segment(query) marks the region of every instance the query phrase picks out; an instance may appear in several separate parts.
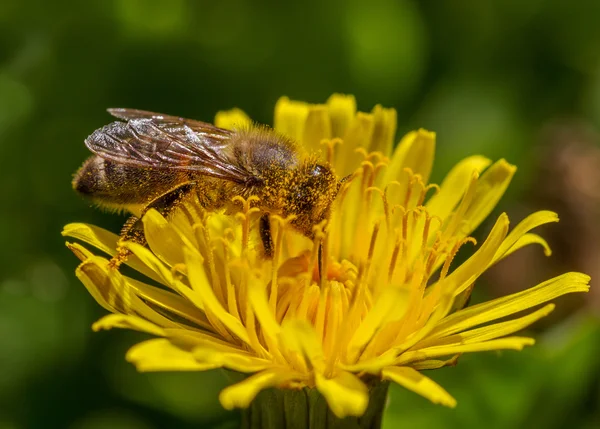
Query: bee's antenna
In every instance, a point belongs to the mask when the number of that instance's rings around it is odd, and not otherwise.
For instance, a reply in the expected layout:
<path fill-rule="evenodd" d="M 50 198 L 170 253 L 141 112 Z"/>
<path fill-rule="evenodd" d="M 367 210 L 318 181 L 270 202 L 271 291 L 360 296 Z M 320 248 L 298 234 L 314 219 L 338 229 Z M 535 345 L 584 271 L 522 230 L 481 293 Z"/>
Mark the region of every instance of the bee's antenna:
<path fill-rule="evenodd" d="M 351 179 L 353 175 L 351 174 L 350 174 L 346 176 L 341 179 L 340 179 L 339 183 L 342 184 L 343 184 Z"/>

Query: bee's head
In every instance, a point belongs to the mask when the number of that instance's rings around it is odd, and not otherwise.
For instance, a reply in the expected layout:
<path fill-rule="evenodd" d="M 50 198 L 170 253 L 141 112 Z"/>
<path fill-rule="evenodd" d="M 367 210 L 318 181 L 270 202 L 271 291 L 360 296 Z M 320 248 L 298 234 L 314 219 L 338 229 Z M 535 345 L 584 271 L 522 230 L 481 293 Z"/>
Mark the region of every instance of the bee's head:
<path fill-rule="evenodd" d="M 328 217 L 331 205 L 337 195 L 340 186 L 340 182 L 330 168 L 312 161 L 304 163 L 295 169 L 291 177 L 289 188 L 286 193 L 286 199 L 284 207 L 284 215 L 295 215 L 296 219 L 292 223 L 294 227 L 308 237 L 313 237 L 313 227 Z"/>

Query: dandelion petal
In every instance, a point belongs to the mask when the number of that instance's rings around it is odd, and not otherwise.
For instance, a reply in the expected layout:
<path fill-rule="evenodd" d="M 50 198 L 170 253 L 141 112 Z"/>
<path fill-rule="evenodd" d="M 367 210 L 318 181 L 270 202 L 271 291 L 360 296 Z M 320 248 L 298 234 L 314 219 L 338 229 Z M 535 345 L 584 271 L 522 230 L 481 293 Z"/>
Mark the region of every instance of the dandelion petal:
<path fill-rule="evenodd" d="M 144 341 L 130 348 L 126 355 L 126 359 L 130 362 L 134 364 L 139 371 L 203 371 L 213 369 L 220 366 L 212 363 L 201 363 L 196 360 L 190 352 L 174 346 L 168 339 L 161 338 Z"/>
<path fill-rule="evenodd" d="M 432 380 L 414 369 L 409 367 L 389 367 L 382 370 L 382 377 L 392 381 L 430 400 L 431 402 L 444 405 L 452 408 L 456 406 L 456 400 L 440 386 Z"/>
<path fill-rule="evenodd" d="M 235 108 L 225 111 L 220 111 L 216 114 L 214 123 L 217 127 L 226 129 L 230 130 L 243 129 L 251 125 L 252 121 L 246 113 L 240 109 Z"/>
<path fill-rule="evenodd" d="M 286 382 L 292 381 L 297 375 L 291 373 L 287 370 L 280 368 L 271 368 L 258 373 L 248 378 L 221 391 L 219 399 L 223 407 L 228 410 L 236 408 L 247 408 L 252 401 L 260 391 L 272 387 L 276 387 Z"/>
<path fill-rule="evenodd" d="M 368 390 L 366 386 L 358 377 L 351 373 L 346 371 L 341 371 L 334 377 L 329 379 L 317 373 L 316 376 L 316 384 L 317 388 L 325 398 L 332 411 L 337 417 L 342 418 L 348 416 L 361 416 L 365 411 L 368 404 Z"/>

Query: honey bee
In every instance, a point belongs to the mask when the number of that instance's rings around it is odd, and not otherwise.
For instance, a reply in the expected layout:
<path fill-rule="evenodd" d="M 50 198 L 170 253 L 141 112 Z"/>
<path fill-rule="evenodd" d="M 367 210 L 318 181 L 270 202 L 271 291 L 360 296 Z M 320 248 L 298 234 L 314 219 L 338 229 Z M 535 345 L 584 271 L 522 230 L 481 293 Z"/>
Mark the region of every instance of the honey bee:
<path fill-rule="evenodd" d="M 234 131 L 226 130 L 204 122 L 140 110 L 119 108 L 107 110 L 110 114 L 119 119 L 93 132 L 84 142 L 93 154 L 74 175 L 73 188 L 100 206 L 127 210 L 133 214 L 125 224 L 120 238 L 145 244 L 141 218 L 148 209 L 155 209 L 165 216 L 169 216 L 177 206 L 188 198 L 196 198 L 205 210 L 233 209 L 233 196 L 247 197 L 258 196 L 261 215 L 259 225 L 265 256 L 271 256 L 272 250 L 269 215 L 295 216 L 292 226 L 307 237 L 313 236 L 313 226 L 328 218 L 331 205 L 337 195 L 341 182 L 328 165 L 317 162 L 315 158 L 302 156 L 296 143 L 265 126 L 253 126 Z"/>

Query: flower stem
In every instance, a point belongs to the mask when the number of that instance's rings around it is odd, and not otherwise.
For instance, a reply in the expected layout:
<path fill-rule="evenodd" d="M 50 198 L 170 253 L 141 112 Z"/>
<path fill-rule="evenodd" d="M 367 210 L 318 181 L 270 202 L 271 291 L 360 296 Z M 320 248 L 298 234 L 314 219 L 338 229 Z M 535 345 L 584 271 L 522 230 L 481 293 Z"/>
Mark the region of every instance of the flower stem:
<path fill-rule="evenodd" d="M 305 388 L 300 390 L 282 389 L 268 389 L 259 393 L 248 409 L 242 410 L 242 421 L 241 428 L 246 429 L 380 429 L 387 397 L 389 382 L 377 382 L 370 385 L 368 407 L 364 415 L 360 417 L 347 417 L 340 419 L 331 412 L 324 397 L 314 388 Z"/>

